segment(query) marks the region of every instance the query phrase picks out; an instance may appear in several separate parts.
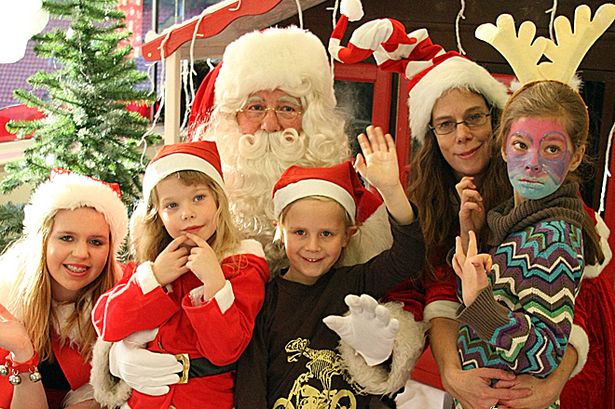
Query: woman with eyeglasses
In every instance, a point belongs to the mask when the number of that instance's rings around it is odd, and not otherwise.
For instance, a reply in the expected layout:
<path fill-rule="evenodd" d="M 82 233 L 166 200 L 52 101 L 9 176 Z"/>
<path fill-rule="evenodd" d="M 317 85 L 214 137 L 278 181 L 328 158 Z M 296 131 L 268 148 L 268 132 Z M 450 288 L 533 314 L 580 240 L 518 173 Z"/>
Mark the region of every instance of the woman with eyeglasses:
<path fill-rule="evenodd" d="M 442 387 L 465 408 L 491 408 L 495 402 L 510 402 L 512 407 L 544 408 L 556 400 L 572 373 L 578 373 L 587 359 L 589 346 L 587 325 L 583 322 L 585 301 L 594 296 L 582 288 L 577 301 L 575 322 L 564 357 L 555 371 L 542 380 L 528 375 L 516 376 L 502 369 L 490 368 L 467 369 L 463 367 L 458 354 L 457 338 L 458 332 L 457 310 L 461 304 L 456 293 L 457 284 L 454 271 L 446 260 L 458 234 L 460 224 L 482 236 L 475 212 L 459 213 L 461 200 L 458 192 L 473 190 L 480 196 L 475 205 L 484 214 L 513 195 L 504 162 L 494 135 L 501 111 L 508 98 L 506 87 L 490 75 L 484 68 L 454 52 L 438 53 L 429 67 L 410 76 L 412 61 L 403 67 L 410 81 L 409 103 L 412 137 L 417 147 L 413 153 L 408 191 L 410 200 L 417 205 L 428 254 L 428 269 L 424 283 L 425 306 L 422 319 L 431 325 L 428 337 L 442 385 L 432 382 L 433 386 Z M 401 330 L 392 349 L 392 362 L 387 377 L 383 377 L 380 368 L 370 369 L 360 356 L 351 353 L 343 354 L 354 377 L 360 374 L 363 387 L 371 393 L 393 393 L 406 381 L 395 369 L 405 367 L 395 361 L 409 359 L 397 345 L 403 345 Z M 383 301 L 403 301 L 407 310 L 412 310 L 417 301 L 415 288 L 406 283 L 392 290 Z M 434 374 L 434 368 L 428 364 L 431 353 L 418 362 L 419 372 L 432 375 L 416 379 L 425 380 Z M 351 346 L 348 351 L 369 355 L 369 351 L 353 348 L 353 340 L 342 336 L 343 342 Z M 406 392 L 421 385 L 412 382 L 406 385 Z M 421 396 L 420 391 L 408 395 Z M 595 361 L 600 354 L 589 357 Z M 442 49 L 432 44 L 436 51 Z"/>
<path fill-rule="evenodd" d="M 486 223 L 480 228 L 474 212 L 459 213 L 460 199 L 458 192 L 479 192 L 480 200 L 475 203 L 483 214 L 513 195 L 506 171 L 506 164 L 503 160 L 494 133 L 498 127 L 501 108 L 506 98 L 504 89 L 494 93 L 484 86 L 491 79 L 478 77 L 464 86 L 455 85 L 443 91 L 434 103 L 426 133 L 412 136 L 424 141 L 413 157 L 409 193 L 413 201 L 418 204 L 431 262 L 432 274 L 426 283 L 426 305 L 423 319 L 430 322 L 429 343 L 438 366 L 443 387 L 466 408 L 490 408 L 496 400 L 512 402 L 511 407 L 539 408 L 547 406 L 557 398 L 572 374 L 576 374 L 583 368 L 589 349 L 588 335 L 592 335 L 583 319 L 586 299 L 590 298 L 589 289 L 582 286 L 575 311 L 575 322 L 564 357 L 555 371 L 545 378 L 541 379 L 529 375 L 515 376 L 501 369 L 483 368 L 464 370 L 457 352 L 458 321 L 452 319 L 457 316 L 458 300 L 453 297 L 456 283 L 452 269 L 445 261 L 460 225 L 485 237 Z M 394 292 L 388 297 L 398 300 Z M 412 111 L 412 98 L 409 105 Z"/>

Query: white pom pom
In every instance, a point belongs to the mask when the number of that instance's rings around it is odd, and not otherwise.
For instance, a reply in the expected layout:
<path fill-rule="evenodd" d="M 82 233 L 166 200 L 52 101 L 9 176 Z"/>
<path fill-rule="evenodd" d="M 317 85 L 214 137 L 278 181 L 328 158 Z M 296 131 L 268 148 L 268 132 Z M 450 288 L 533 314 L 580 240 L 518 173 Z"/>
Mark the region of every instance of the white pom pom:
<path fill-rule="evenodd" d="M 341 14 L 347 16 L 349 21 L 357 21 L 361 19 L 364 15 L 361 0 L 341 0 L 340 9 Z"/>

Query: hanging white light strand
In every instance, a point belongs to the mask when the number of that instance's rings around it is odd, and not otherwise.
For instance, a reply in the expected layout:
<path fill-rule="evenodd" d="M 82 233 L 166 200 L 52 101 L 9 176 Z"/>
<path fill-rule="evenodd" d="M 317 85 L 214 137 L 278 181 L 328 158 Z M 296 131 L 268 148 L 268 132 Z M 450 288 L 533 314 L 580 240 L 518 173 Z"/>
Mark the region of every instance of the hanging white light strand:
<path fill-rule="evenodd" d="M 460 0 L 460 9 L 456 17 L 455 22 L 455 30 L 457 45 L 458 50 L 460 54 L 465 55 L 466 55 L 466 53 L 462 46 L 461 42 L 460 29 L 460 20 L 467 18 L 464 16 L 465 6 L 465 0 Z"/>
<path fill-rule="evenodd" d="M 613 138 L 615 131 L 615 122 L 610 131 L 608 136 L 605 157 L 605 162 L 603 176 L 601 192 L 600 199 L 600 203 L 598 213 L 602 214 L 605 210 L 606 192 L 607 188 L 608 180 L 611 176 L 610 169 L 611 154 L 611 150 Z"/>
<path fill-rule="evenodd" d="M 141 164 L 145 164 L 144 160 L 146 156 L 147 144 L 146 137 L 152 133 L 160 117 L 164 104 L 166 91 L 165 93 L 166 68 L 165 65 L 165 56 L 164 52 L 166 43 L 170 37 L 171 30 L 169 30 L 160 44 L 161 59 L 154 64 L 160 63 L 161 67 L 160 79 L 159 84 L 160 84 L 159 89 L 161 90 L 159 98 L 160 102 L 157 110 L 152 121 L 152 124 L 148 130 L 144 133 L 139 142 L 138 145 L 143 145 L 143 148 L 140 160 Z"/>
<path fill-rule="evenodd" d="M 181 63 L 180 73 L 182 88 L 184 95 L 185 102 L 185 106 L 184 117 L 180 126 L 180 132 L 185 129 L 190 111 L 192 102 L 194 95 L 194 85 L 192 71 L 192 61 L 181 60 L 180 65 Z"/>
<path fill-rule="evenodd" d="M 194 78 L 197 74 L 194 65 L 195 61 L 194 50 L 199 28 L 204 17 L 207 16 L 204 9 L 201 13 L 196 21 L 193 31 L 190 46 L 189 59 L 189 63 L 187 66 L 182 60 L 182 80 L 185 98 L 186 101 L 184 119 L 180 127 L 180 130 L 184 130 L 187 125 L 187 123 L 195 97 L 195 89 Z M 185 69 L 188 72 L 184 72 Z M 189 86 L 189 92 L 188 89 L 188 84 Z"/>
<path fill-rule="evenodd" d="M 339 4 L 340 0 L 335 0 L 334 5 L 332 8 L 327 8 L 327 10 L 332 10 L 332 30 L 334 30 L 336 26 L 337 23 L 336 18 L 337 12 L 339 8 Z M 334 59 L 333 55 L 329 55 L 330 64 L 331 76 L 334 77 Z"/>
<path fill-rule="evenodd" d="M 303 29 L 303 19 L 302 10 L 300 2 L 300 0 L 295 0 L 295 1 L 297 8 L 297 12 L 299 20 L 299 27 Z"/>
<path fill-rule="evenodd" d="M 545 11 L 546 14 L 550 14 L 549 31 L 550 39 L 555 42 L 554 31 L 554 20 L 556 16 L 558 4 L 558 0 L 553 0 L 553 4 L 552 8 Z"/>

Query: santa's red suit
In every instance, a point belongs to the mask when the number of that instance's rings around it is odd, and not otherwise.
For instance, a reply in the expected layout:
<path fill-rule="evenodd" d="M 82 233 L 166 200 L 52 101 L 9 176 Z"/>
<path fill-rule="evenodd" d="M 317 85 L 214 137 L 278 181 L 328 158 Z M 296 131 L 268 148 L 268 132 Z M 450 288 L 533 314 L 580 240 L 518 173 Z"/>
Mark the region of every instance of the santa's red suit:
<path fill-rule="evenodd" d="M 243 240 L 237 253 L 224 258 L 220 263 L 228 284 L 208 302 L 202 302 L 202 282 L 191 272 L 186 273 L 164 288 L 156 283 L 149 263 L 141 264 L 134 273 L 126 275 L 116 287 L 101 296 L 92 313 L 95 327 L 105 341 L 120 341 L 135 332 L 160 327 L 156 337 L 146 346 L 150 351 L 177 354 L 188 354 L 192 369 L 201 370 L 205 376 L 190 377 L 187 383 L 171 385 L 169 393 L 161 396 L 152 396 L 133 391 L 128 403 L 131 408 L 166 408 L 173 406 L 178 409 L 203 408 L 233 408 L 234 370 L 231 365 L 238 359 L 251 338 L 255 318 L 264 301 L 264 285 L 270 276 L 261 245 L 253 240 Z M 209 362 L 205 364 L 196 358 L 206 358 Z"/>
<path fill-rule="evenodd" d="M 595 221 L 597 230 L 601 240 L 601 246 L 605 255 L 605 261 L 600 265 L 592 265 L 585 268 L 580 294 L 576 299 L 574 323 L 582 327 L 589 338 L 589 349 L 586 362 L 580 371 L 567 382 L 560 396 L 561 409 L 590 408 L 615 409 L 615 295 L 614 284 L 608 277 L 613 276 L 605 272 L 615 268 L 615 264 L 611 263 L 612 253 L 608 243 L 609 230 L 604 222 L 593 210 L 586 208 Z"/>

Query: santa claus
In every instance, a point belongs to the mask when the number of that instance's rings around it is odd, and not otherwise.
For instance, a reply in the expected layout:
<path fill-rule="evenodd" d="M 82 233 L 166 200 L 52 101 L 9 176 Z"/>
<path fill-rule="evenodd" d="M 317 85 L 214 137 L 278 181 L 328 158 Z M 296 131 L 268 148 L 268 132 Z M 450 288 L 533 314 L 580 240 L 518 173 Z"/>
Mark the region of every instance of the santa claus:
<path fill-rule="evenodd" d="M 263 245 L 273 274 L 284 265 L 284 252 L 274 241 L 273 207 L 271 195 L 272 187 L 285 169 L 292 165 L 315 167 L 331 166 L 350 158 L 348 138 L 344 131 L 344 119 L 337 110 L 331 69 L 323 43 L 312 33 L 296 27 L 272 28 L 243 35 L 226 48 L 222 63 L 208 76 L 206 84 L 202 85 L 192 110 L 190 138 L 217 141 L 233 214 L 241 230 L 250 237 L 258 239 Z M 385 211 L 381 203 L 372 203 L 360 212 L 369 215 L 341 263 L 347 265 L 366 261 L 390 246 L 392 238 L 389 233 Z"/>

